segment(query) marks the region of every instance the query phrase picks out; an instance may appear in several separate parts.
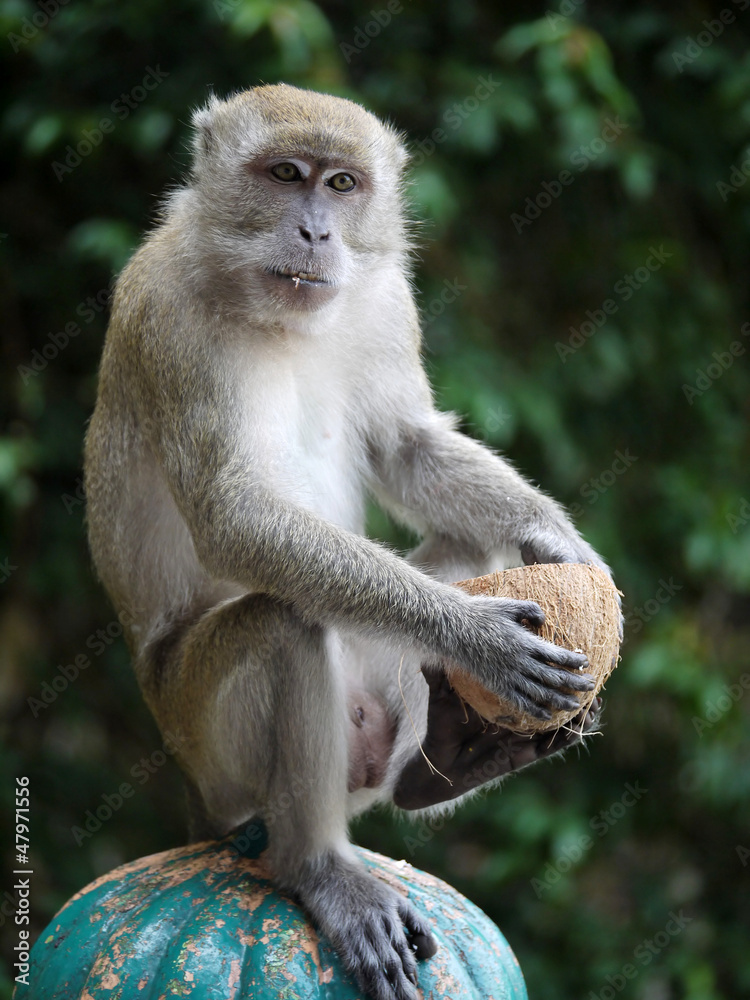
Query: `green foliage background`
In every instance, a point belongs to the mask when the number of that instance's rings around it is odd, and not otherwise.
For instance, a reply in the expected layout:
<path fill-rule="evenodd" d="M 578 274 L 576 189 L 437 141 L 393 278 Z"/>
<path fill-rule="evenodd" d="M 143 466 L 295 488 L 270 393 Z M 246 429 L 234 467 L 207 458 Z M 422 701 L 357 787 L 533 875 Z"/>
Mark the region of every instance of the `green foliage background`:
<path fill-rule="evenodd" d="M 249 0 L 68 0 L 0 0 L 0 44 L 7 88 L 0 118 L 1 197 L 0 288 L 3 334 L 0 455 L 1 855 L 12 866 L 12 798 L 16 775 L 29 775 L 32 792 L 33 927 L 37 934 L 70 894 L 117 863 L 178 844 L 184 836 L 181 783 L 171 760 L 140 785 L 131 770 L 162 745 L 133 680 L 112 610 L 93 577 L 87 553 L 80 488 L 81 440 L 94 400 L 97 364 L 106 323 L 106 288 L 155 216 L 156 198 L 185 171 L 189 112 L 208 95 L 280 80 L 354 98 L 409 132 L 415 150 L 412 198 L 423 227 L 415 279 L 425 316 L 426 357 L 441 405 L 461 412 L 467 431 L 506 451 L 523 471 L 570 506 L 582 531 L 611 562 L 624 595 L 629 624 L 620 668 L 609 686 L 605 731 L 584 754 L 529 770 L 432 831 L 379 813 L 356 825 L 357 840 L 442 875 L 498 921 L 518 953 L 533 998 L 735 999 L 750 995 L 750 832 L 747 670 L 750 632 L 750 409 L 748 268 L 750 83 L 750 4 L 581 2 L 395 1 L 387 4 Z M 137 793 L 78 847 L 71 830 L 128 779 Z M 9 996 L 14 928 L 4 917 L 0 995 Z M 66 686 L 58 670 L 81 653 L 91 664 Z M 78 332 L 61 348 L 49 347 L 70 322 Z M 670 912 L 690 918 L 683 930 L 669 934 Z M 49 705 L 40 700 L 55 677 L 61 690 Z M 372 530 L 398 540 L 375 516 Z"/>

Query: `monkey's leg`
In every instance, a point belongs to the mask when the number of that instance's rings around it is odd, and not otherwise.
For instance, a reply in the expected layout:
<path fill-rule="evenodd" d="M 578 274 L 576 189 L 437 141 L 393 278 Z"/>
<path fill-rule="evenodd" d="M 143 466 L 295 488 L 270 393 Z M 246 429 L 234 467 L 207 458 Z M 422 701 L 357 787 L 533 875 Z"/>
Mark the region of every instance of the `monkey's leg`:
<path fill-rule="evenodd" d="M 421 809 L 456 798 L 506 774 L 562 751 L 577 743 L 598 724 L 602 700 L 597 697 L 589 708 L 578 715 L 568 725 L 559 729 L 529 736 L 520 735 L 483 719 L 454 692 L 445 674 L 439 671 L 423 670 L 430 689 L 427 732 L 421 751 L 416 751 L 401 772 L 392 797 L 396 805 L 407 810 Z M 434 767 L 428 766 L 425 755 Z"/>
<path fill-rule="evenodd" d="M 363 987 L 376 1000 L 416 1000 L 416 957 L 428 957 L 437 949 L 428 924 L 403 897 L 365 870 L 349 844 L 346 829 L 346 804 L 349 769 L 350 708 L 347 704 L 343 651 L 336 634 L 303 621 L 290 606 L 264 596 L 255 595 L 229 602 L 203 615 L 173 647 L 171 660 L 161 666 L 161 695 L 154 707 L 162 728 L 180 727 L 187 738 L 182 762 L 206 805 L 207 814 L 217 829 L 227 831 L 255 812 L 265 820 L 269 833 L 269 853 L 277 885 L 295 894 Z M 159 711 L 159 705 L 172 707 L 168 715 Z"/>

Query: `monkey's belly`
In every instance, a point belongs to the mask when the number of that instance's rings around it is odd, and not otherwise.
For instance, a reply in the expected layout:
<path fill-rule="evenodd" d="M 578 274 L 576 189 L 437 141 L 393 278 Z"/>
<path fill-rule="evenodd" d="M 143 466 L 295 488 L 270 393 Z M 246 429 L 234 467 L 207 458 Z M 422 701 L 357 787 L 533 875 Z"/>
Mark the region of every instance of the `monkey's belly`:
<path fill-rule="evenodd" d="M 361 691 L 350 691 L 348 698 L 349 728 L 349 755 L 348 792 L 354 792 L 361 788 L 375 788 L 384 780 L 394 742 L 396 727 L 386 711 L 384 702 L 373 694 Z"/>

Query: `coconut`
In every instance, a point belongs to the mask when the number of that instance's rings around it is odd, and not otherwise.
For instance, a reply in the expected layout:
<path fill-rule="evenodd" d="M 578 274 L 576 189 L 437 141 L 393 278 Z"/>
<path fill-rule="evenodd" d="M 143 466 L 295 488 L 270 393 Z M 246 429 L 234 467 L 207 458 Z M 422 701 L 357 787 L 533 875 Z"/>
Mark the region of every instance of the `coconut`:
<path fill-rule="evenodd" d="M 586 672 L 594 677 L 596 686 L 592 692 L 576 693 L 581 707 L 572 711 L 551 709 L 551 719 L 543 720 L 528 716 L 481 685 L 473 675 L 458 667 L 449 667 L 448 674 L 453 689 L 485 719 L 522 734 L 532 734 L 559 728 L 567 724 L 584 709 L 589 707 L 616 665 L 619 657 L 621 615 L 617 590 L 607 574 L 593 565 L 564 563 L 560 564 L 536 564 L 515 568 L 456 583 L 469 594 L 536 601 L 545 614 L 545 622 L 537 631 L 542 638 L 572 650 L 585 653 L 590 663 Z"/>

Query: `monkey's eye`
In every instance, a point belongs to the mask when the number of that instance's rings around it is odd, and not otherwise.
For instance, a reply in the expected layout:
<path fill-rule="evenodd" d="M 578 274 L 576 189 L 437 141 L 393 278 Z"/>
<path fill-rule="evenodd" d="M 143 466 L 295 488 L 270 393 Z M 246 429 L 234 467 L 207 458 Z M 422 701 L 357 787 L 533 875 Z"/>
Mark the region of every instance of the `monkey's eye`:
<path fill-rule="evenodd" d="M 271 173 L 278 179 L 284 182 L 292 182 L 301 179 L 301 173 L 295 164 L 288 162 L 275 165 L 271 169 Z"/>
<path fill-rule="evenodd" d="M 346 173 L 338 173 L 330 178 L 327 184 L 336 191 L 342 193 L 350 191 L 355 187 L 356 183 L 355 179 L 350 175 Z"/>

